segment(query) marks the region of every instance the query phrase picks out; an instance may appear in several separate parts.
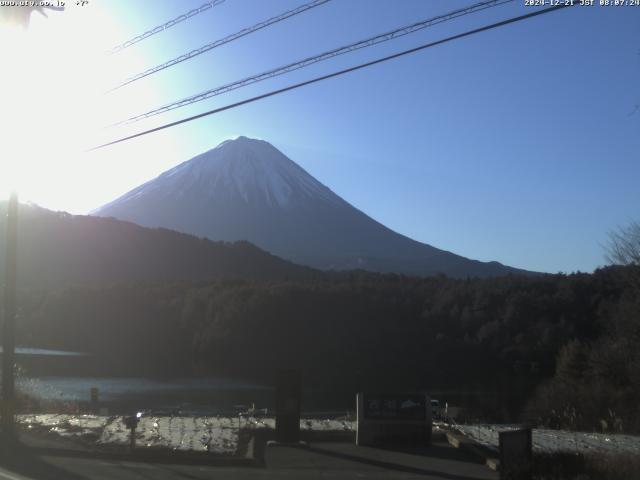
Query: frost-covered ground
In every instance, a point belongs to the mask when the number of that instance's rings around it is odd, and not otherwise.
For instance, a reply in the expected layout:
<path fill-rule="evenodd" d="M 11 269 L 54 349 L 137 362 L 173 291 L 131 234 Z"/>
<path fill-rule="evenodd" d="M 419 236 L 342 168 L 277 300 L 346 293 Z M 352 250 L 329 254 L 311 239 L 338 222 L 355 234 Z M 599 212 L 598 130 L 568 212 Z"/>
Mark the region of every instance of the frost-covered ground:
<path fill-rule="evenodd" d="M 619 453 L 640 454 L 640 436 L 635 436 L 619 434 L 606 434 L 544 429 L 533 429 L 532 438 L 534 452 L 545 453 L 568 452 L 577 452 L 585 454 L 592 453 Z M 520 427 L 511 425 L 459 425 L 455 426 L 461 433 L 483 445 L 497 451 L 499 442 L 499 432 L 516 429 Z"/>
<path fill-rule="evenodd" d="M 301 431 L 337 432 L 355 432 L 356 425 L 356 421 L 329 419 L 301 419 L 300 424 Z M 275 418 L 262 418 L 249 417 L 241 419 L 242 428 L 257 429 L 263 428 L 268 429 L 275 429 Z"/>
<path fill-rule="evenodd" d="M 186 451 L 205 451 L 226 455 L 237 454 L 240 429 L 275 429 L 275 418 L 237 417 L 197 417 L 157 416 L 149 415 L 141 418 L 136 431 L 137 447 L 158 447 Z M 122 416 L 112 417 L 89 415 L 49 414 L 18 415 L 18 421 L 27 428 L 42 430 L 68 438 L 83 440 L 98 445 L 125 446 L 129 444 L 129 430 L 125 427 Z M 302 419 L 301 430 L 328 432 L 355 430 L 355 422 L 348 421 L 315 419 L 308 420 Z"/>
<path fill-rule="evenodd" d="M 241 431 L 262 429 L 275 430 L 275 419 L 271 417 L 171 416 L 156 416 L 150 415 L 141 417 L 136 433 L 138 447 L 157 447 L 185 451 L 204 451 L 225 455 L 235 455 L 238 451 Z M 129 432 L 120 416 L 73 415 L 67 414 L 33 414 L 18 416 L 18 421 L 27 428 L 51 433 L 67 438 L 82 440 L 92 445 L 115 446 L 125 446 L 129 444 Z M 590 433 L 543 429 L 533 429 L 533 447 L 535 452 L 545 453 L 566 452 L 595 453 L 623 453 L 640 455 L 640 436 Z M 513 425 L 456 425 L 456 429 L 466 436 L 489 448 L 498 450 L 498 432 L 519 428 Z M 333 432 L 355 432 L 355 421 L 334 419 L 301 419 L 302 431 Z"/>

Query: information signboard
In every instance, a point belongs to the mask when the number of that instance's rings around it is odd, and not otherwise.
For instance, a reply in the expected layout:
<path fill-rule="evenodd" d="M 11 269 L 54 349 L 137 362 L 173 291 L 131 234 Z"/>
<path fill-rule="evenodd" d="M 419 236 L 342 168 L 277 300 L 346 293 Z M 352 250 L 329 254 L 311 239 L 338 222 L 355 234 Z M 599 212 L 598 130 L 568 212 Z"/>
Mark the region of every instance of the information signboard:
<path fill-rule="evenodd" d="M 372 445 L 402 443 L 429 443 L 431 439 L 432 420 L 429 396 L 423 393 L 358 393 L 357 398 L 357 422 L 356 445 Z"/>
<path fill-rule="evenodd" d="M 413 394 L 398 395 L 388 394 L 364 394 L 364 417 L 367 419 L 384 419 L 391 420 L 395 419 L 402 420 L 425 420 L 427 408 L 425 395 Z"/>

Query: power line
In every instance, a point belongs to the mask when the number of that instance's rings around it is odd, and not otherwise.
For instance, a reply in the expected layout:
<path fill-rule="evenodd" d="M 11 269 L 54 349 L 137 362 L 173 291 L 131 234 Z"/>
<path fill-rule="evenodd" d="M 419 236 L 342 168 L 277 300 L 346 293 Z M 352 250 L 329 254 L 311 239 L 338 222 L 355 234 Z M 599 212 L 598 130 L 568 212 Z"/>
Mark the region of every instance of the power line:
<path fill-rule="evenodd" d="M 193 50 L 187 53 L 144 71 L 128 78 L 109 91 L 115 90 L 145 77 L 190 59 L 211 50 L 245 36 L 262 29 L 329 2 L 330 0 L 314 0 L 307 3 L 260 22 L 250 27 L 245 28 L 237 32 Z"/>
<path fill-rule="evenodd" d="M 344 46 L 283 66 L 196 94 L 124 120 L 110 126 L 116 126 L 131 123 L 211 98 L 248 85 L 300 69 L 305 67 L 340 55 L 388 41 L 446 21 L 514 1 L 512 0 L 486 0 L 476 4 L 406 26 L 363 40 Z"/>
<path fill-rule="evenodd" d="M 572 6 L 576 4 L 562 4 L 519 16 L 471 30 L 394 54 L 319 77 L 292 85 L 244 100 L 166 124 L 90 148 L 88 151 L 96 150 L 175 126 L 251 103 L 292 90 L 378 64 L 455 40 L 524 20 Z"/>
<path fill-rule="evenodd" d="M 188 19 L 212 8 L 224 2 L 226 0 L 213 0 L 206 3 L 167 22 L 143 33 L 114 47 L 109 51 L 107 53 L 115 54 L 149 37 L 174 26 Z"/>

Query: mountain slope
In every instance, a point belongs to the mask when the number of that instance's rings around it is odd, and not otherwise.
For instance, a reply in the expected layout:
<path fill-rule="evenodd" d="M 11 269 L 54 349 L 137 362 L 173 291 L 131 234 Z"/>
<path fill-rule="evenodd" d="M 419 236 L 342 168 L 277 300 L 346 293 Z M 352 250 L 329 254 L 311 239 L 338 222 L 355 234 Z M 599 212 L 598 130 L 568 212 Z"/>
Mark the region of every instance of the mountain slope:
<path fill-rule="evenodd" d="M 68 285 L 95 285 L 119 282 L 162 282 L 208 280 L 224 277 L 256 279 L 271 279 L 304 278 L 310 276 L 312 271 L 275 257 L 246 242 L 231 244 L 216 242 L 165 229 L 152 229 L 113 219 L 85 216 L 74 216 L 66 213 L 54 212 L 35 206 L 21 205 L 19 211 L 18 279 L 21 286 L 47 288 Z M 6 202 L 0 204 L 0 268 L 3 268 L 5 251 L 5 222 Z"/>
<path fill-rule="evenodd" d="M 493 262 L 474 261 L 413 240 L 389 229 L 352 206 L 319 182 L 269 143 L 243 137 L 221 143 L 217 147 L 171 169 L 92 213 L 99 216 L 109 216 L 151 227 L 160 226 L 217 240 L 247 240 L 272 253 L 297 263 L 323 269 L 348 269 L 359 268 L 376 271 L 426 275 L 442 272 L 452 276 L 490 276 L 525 272 Z"/>

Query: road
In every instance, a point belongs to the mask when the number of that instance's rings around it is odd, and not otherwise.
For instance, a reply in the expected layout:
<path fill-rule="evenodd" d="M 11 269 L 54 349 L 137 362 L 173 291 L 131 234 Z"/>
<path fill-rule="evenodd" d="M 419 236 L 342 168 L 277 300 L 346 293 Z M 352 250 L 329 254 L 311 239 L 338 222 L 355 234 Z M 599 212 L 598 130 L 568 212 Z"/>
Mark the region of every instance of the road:
<path fill-rule="evenodd" d="M 401 451 L 396 451 L 356 446 L 350 443 L 340 442 L 313 443 L 306 447 L 268 446 L 265 450 L 264 466 L 227 466 L 163 464 L 91 458 L 71 454 L 52 455 L 23 452 L 11 455 L 4 454 L 1 461 L 0 480 L 99 480 L 106 479 L 129 480 L 188 480 L 223 479 L 236 480 L 269 479 L 382 479 L 465 480 L 493 480 L 499 477 L 475 458 L 450 446 L 443 439 L 439 439 L 431 446 Z"/>

